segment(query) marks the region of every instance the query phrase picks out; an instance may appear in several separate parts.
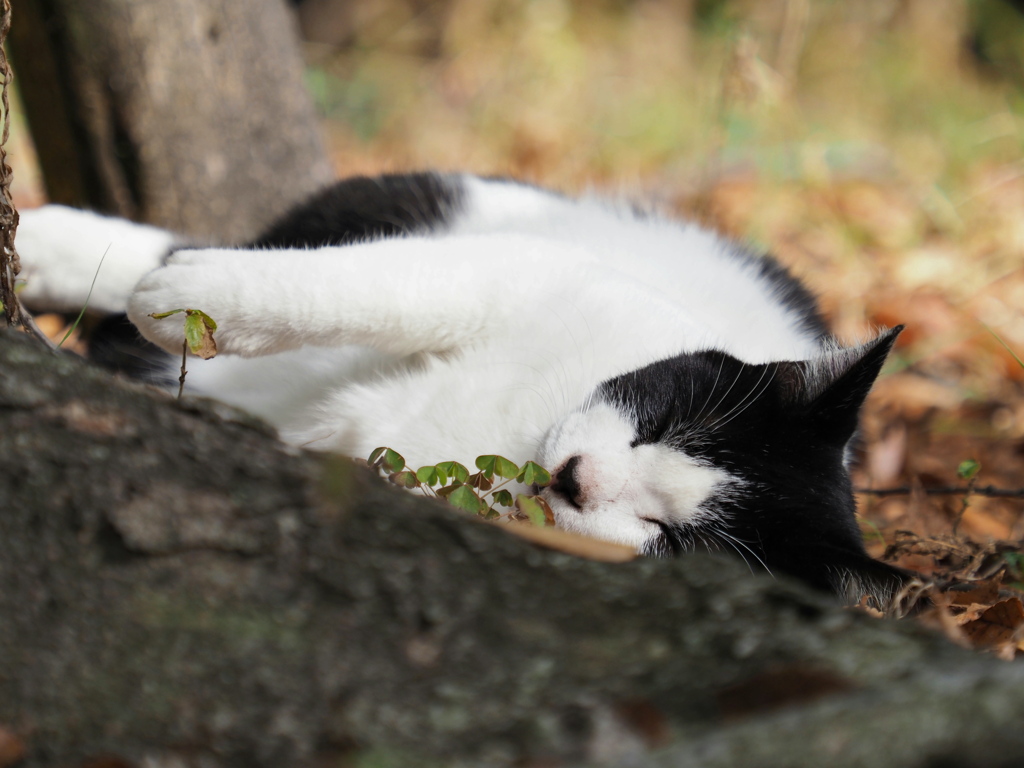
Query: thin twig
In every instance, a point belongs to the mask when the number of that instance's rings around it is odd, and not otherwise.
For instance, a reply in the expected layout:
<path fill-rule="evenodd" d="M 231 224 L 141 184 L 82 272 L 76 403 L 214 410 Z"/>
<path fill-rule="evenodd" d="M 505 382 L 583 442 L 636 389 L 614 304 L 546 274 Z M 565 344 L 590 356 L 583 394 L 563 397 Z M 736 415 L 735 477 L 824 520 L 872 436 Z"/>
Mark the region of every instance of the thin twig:
<path fill-rule="evenodd" d="M 873 488 L 855 488 L 855 493 L 878 496 L 895 495 L 907 495 L 916 491 L 931 495 L 973 495 L 998 498 L 1024 498 L 1024 489 L 1005 489 L 990 485 L 978 487 L 963 486 L 949 487 L 915 488 L 904 486 L 877 489 Z"/>
<path fill-rule="evenodd" d="M 27 329 L 54 352 L 59 351 L 59 346 L 50 339 L 37 325 L 32 315 L 19 306 L 20 312 L 19 319 L 23 327 Z"/>
<path fill-rule="evenodd" d="M 183 343 L 183 350 L 181 372 L 179 379 L 179 385 L 178 400 L 182 397 L 187 371 L 186 366 L 188 347 L 188 343 L 187 339 Z"/>

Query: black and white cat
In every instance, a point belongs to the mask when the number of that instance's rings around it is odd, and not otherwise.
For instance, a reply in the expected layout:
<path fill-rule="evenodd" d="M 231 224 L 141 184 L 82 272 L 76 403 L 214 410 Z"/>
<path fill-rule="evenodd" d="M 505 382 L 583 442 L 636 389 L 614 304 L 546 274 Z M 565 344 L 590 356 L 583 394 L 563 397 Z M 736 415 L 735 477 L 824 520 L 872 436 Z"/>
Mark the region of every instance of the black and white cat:
<path fill-rule="evenodd" d="M 156 321 L 149 314 L 185 307 L 203 310 L 218 322 L 219 357 L 189 366 L 192 389 L 243 407 L 271 420 L 291 443 L 363 457 L 379 444 L 395 447 L 415 466 L 453 459 L 472 466 L 477 454 L 501 454 L 518 463 L 531 459 L 555 471 L 555 482 L 543 491 L 561 528 L 634 546 L 643 554 L 668 555 L 699 547 L 732 550 L 754 567 L 792 574 L 811 584 L 856 599 L 864 591 L 891 597 L 904 574 L 865 555 L 846 464 L 859 410 L 900 329 L 888 331 L 860 347 L 844 348 L 831 339 L 808 291 L 771 258 L 750 253 L 704 229 L 591 199 L 573 200 L 513 181 L 428 173 L 344 180 L 293 211 L 247 248 L 193 248 L 160 229 L 57 206 L 24 212 L 16 243 L 25 266 L 23 298 L 29 306 L 74 310 L 81 308 L 105 252 L 89 305 L 108 313 L 126 312 L 144 337 L 179 355 L 183 337 L 181 315 Z"/>

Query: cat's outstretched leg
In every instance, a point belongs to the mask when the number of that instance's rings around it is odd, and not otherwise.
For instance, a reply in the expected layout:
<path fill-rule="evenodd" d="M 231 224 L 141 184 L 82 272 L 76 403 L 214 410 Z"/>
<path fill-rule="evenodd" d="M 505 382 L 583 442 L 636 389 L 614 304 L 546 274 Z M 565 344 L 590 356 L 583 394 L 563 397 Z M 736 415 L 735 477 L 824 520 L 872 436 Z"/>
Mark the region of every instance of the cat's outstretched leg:
<path fill-rule="evenodd" d="M 141 277 L 158 266 L 176 240 L 172 234 L 158 228 L 58 205 L 47 206 L 21 212 L 16 244 L 22 263 L 22 271 L 17 280 L 25 282 L 20 298 L 31 308 L 65 311 L 79 311 L 88 302 L 91 309 L 111 313 L 125 311 L 131 291 Z"/>
<path fill-rule="evenodd" d="M 360 244 L 305 250 L 256 251 L 221 249 L 182 250 L 172 255 L 165 266 L 143 277 L 129 301 L 128 315 L 146 337 L 170 351 L 180 349 L 183 335 L 181 314 L 156 321 L 149 315 L 182 308 L 203 310 L 218 323 L 217 338 L 221 352 L 252 357 L 308 346 L 367 345 L 393 355 L 458 350 L 527 323 L 531 313 L 544 312 L 546 303 L 571 305 L 576 313 L 590 307 L 606 317 L 644 288 L 631 284 L 627 274 L 610 277 L 586 250 L 541 238 L 503 234 L 442 237 L 402 237 Z M 641 324 L 650 318 L 651 334 L 676 310 L 654 294 L 637 300 L 648 309 Z"/>

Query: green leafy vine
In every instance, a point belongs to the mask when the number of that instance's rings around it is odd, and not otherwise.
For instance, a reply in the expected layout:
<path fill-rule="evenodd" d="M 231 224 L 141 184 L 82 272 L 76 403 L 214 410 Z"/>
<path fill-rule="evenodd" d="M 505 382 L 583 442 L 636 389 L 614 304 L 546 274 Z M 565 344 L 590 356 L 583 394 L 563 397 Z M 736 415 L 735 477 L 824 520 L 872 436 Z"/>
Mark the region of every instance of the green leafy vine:
<path fill-rule="evenodd" d="M 553 513 L 544 498 L 535 494 L 518 494 L 514 497 L 506 487 L 513 482 L 535 487 L 543 487 L 551 483 L 551 473 L 536 463 L 528 460 L 521 467 L 499 455 L 480 455 L 475 462 L 477 472 L 471 473 L 465 465 L 454 461 L 447 461 L 432 465 L 425 465 L 414 471 L 407 466 L 403 456 L 389 447 L 381 447 L 374 450 L 367 459 L 368 464 L 396 485 L 409 489 L 417 489 L 426 495 L 443 499 L 453 506 L 486 519 L 523 519 L 539 526 L 554 525 Z"/>

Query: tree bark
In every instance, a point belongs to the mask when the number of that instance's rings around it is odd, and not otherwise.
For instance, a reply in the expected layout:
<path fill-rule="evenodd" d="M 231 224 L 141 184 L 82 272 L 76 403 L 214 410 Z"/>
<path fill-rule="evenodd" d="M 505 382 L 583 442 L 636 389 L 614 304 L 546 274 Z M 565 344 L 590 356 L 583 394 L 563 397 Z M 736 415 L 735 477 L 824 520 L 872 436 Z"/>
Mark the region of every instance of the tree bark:
<path fill-rule="evenodd" d="M 292 16 L 281 0 L 23 0 L 17 6 L 10 36 L 12 56 L 50 200 L 152 223 L 205 240 L 236 243 L 255 236 L 274 218 L 333 178 L 304 83 Z"/>
<path fill-rule="evenodd" d="M 605 565 L 538 548 L 503 531 L 386 485 L 346 460 L 296 451 L 281 445 L 261 423 L 224 406 L 169 395 L 116 379 L 73 357 L 50 353 L 11 331 L 0 334 L 0 542 L 0 732 L 26 749 L 25 766 L 79 766 L 100 755 L 151 767 L 379 765 L 938 766 L 928 755 L 970 749 L 989 732 L 1014 728 L 1024 714 L 1024 669 L 967 653 L 912 624 L 873 620 L 787 581 L 750 575 L 739 562 L 707 556 Z M 1024 751 L 1008 730 L 1001 753 L 1020 758 Z"/>

